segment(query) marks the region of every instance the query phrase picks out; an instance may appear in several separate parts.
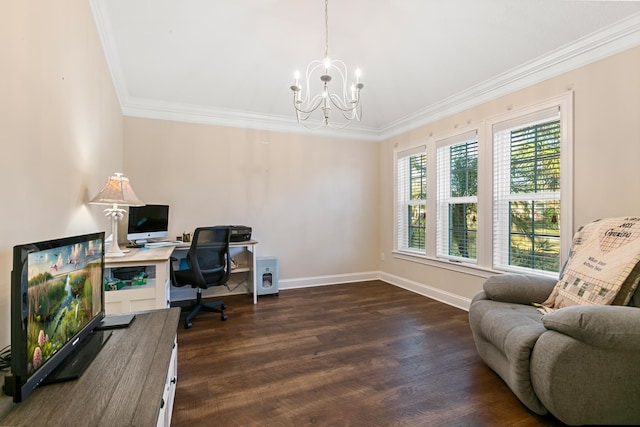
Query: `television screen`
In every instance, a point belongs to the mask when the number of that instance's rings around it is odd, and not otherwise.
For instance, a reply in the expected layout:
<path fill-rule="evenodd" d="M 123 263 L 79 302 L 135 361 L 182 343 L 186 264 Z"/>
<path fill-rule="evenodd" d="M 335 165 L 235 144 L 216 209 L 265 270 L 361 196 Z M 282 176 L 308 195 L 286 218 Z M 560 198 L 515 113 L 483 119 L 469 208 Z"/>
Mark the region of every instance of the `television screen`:
<path fill-rule="evenodd" d="M 14 401 L 22 400 L 56 368 L 77 346 L 81 346 L 83 341 L 101 321 L 104 316 L 104 296 L 103 285 L 104 263 L 104 232 L 15 246 L 14 253 L 12 279 L 12 311 L 11 315 L 12 369 L 8 390 L 5 383 L 5 391 L 14 396 Z"/>
<path fill-rule="evenodd" d="M 127 240 L 144 243 L 148 239 L 159 239 L 168 237 L 168 223 L 169 205 L 148 204 L 143 206 L 133 206 L 129 207 L 129 211 L 127 235 Z"/>

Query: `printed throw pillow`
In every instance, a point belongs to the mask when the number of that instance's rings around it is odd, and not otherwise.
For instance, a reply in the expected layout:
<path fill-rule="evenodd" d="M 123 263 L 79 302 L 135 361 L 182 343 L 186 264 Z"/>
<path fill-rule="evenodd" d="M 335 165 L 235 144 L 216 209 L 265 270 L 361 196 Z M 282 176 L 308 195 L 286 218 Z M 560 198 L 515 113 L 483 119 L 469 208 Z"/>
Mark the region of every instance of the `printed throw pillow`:
<path fill-rule="evenodd" d="M 575 234 L 570 255 L 559 280 L 550 296 L 542 305 L 545 312 L 568 306 L 584 304 L 601 305 L 627 305 L 638 286 L 640 279 L 640 217 L 623 217 L 598 220 L 584 226 Z"/>

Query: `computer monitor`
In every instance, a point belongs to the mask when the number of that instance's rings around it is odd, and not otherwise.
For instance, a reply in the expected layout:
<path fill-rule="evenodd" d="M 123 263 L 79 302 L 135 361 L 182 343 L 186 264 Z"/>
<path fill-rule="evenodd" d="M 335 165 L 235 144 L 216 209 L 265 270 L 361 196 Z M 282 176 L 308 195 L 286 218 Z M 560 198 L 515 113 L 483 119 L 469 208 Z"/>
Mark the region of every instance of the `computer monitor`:
<path fill-rule="evenodd" d="M 148 204 L 143 206 L 133 206 L 129 207 L 128 225 L 127 234 L 127 239 L 138 244 L 143 244 L 152 239 L 162 239 L 168 237 L 168 223 L 169 205 Z"/>

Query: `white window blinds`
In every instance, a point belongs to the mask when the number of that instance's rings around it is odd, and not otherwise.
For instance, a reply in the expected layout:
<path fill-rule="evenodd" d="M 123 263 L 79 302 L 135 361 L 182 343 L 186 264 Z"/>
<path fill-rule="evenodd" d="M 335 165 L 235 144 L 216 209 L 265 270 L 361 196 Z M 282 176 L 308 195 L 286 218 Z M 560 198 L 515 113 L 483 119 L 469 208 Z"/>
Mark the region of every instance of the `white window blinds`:
<path fill-rule="evenodd" d="M 561 126 L 559 109 L 555 107 L 494 125 L 493 132 L 493 260 L 494 268 L 506 270 L 540 270 L 552 272 L 559 272 L 560 254 L 560 169 Z"/>
<path fill-rule="evenodd" d="M 397 250 L 421 253 L 425 253 L 426 198 L 427 173 L 426 160 L 426 147 L 422 145 L 411 149 L 397 152 L 396 157 L 396 244 Z"/>
<path fill-rule="evenodd" d="M 436 252 L 438 257 L 453 259 L 459 258 L 471 263 L 477 259 L 478 204 L 478 140 L 476 131 L 472 131 L 437 142 L 437 211 L 436 229 L 437 241 Z"/>

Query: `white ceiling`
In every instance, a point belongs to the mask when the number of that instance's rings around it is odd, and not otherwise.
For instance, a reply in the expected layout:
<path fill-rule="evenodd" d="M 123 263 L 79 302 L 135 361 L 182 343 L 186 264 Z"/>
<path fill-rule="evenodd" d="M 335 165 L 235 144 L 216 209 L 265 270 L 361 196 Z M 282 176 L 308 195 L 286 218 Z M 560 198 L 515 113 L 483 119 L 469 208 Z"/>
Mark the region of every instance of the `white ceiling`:
<path fill-rule="evenodd" d="M 484 0 L 330 0 L 329 5 L 329 57 L 343 59 L 351 70 L 360 67 L 365 87 L 362 92 L 363 121 L 331 135 L 378 141 L 628 48 L 640 44 L 640 1 Z M 90 0 L 91 5 L 122 108 L 125 115 L 294 132 L 307 132 L 295 122 L 290 87 L 295 69 L 304 72 L 307 63 L 324 55 L 324 2 L 320 0 Z"/>

